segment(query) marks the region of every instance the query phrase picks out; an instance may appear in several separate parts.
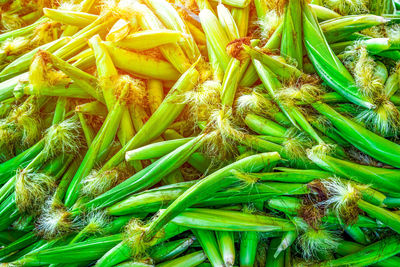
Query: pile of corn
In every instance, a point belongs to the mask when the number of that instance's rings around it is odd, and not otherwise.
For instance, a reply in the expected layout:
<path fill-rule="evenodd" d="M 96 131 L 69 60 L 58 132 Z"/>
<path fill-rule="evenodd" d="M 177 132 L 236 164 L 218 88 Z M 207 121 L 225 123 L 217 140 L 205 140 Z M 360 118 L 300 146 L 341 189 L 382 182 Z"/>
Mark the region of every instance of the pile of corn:
<path fill-rule="evenodd" d="M 212 0 L 174 1 L 162 0 L 66 1 L 0 0 L 0 262 L 5 266 L 274 266 L 400 266 L 400 2 L 396 0 L 316 0 L 309 3 L 304 0 Z"/>

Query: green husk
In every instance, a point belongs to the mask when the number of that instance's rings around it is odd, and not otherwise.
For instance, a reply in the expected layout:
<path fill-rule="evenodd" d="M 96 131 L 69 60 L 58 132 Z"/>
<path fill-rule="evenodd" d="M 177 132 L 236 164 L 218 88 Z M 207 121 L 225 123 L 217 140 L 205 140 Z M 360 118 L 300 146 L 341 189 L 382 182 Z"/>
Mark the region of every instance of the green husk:
<path fill-rule="evenodd" d="M 352 162 L 339 159 L 326 155 L 320 155 L 317 153 L 309 153 L 309 158 L 314 162 L 320 167 L 325 170 L 336 174 L 342 177 L 353 180 L 360 183 L 369 185 L 373 188 L 377 189 L 388 194 L 393 194 L 397 195 L 400 193 L 400 189 L 397 189 L 397 186 L 400 181 L 400 173 L 397 169 L 381 168 L 357 164 Z"/>
<path fill-rule="evenodd" d="M 360 265 L 364 266 L 373 264 L 380 261 L 387 259 L 399 253 L 400 249 L 400 244 L 398 236 L 391 236 L 370 245 L 356 252 L 340 258 L 327 261 L 321 263 L 320 266 L 331 266 Z"/>
<path fill-rule="evenodd" d="M 218 60 L 218 65 L 224 72 L 227 68 L 229 63 L 229 57 L 226 51 L 226 47 L 229 42 L 229 40 L 224 30 L 215 15 L 208 9 L 202 9 L 199 15 L 201 23 L 207 39 L 207 43 L 215 54 Z"/>
<path fill-rule="evenodd" d="M 251 232 L 247 231 L 242 233 L 240 245 L 240 266 L 247 267 L 249 267 L 254 266 L 255 260 L 256 259 L 257 247 L 260 240 L 258 232 Z"/>
<path fill-rule="evenodd" d="M 14 88 L 19 84 L 20 84 L 20 81 L 27 81 L 29 77 L 29 73 L 27 72 L 14 77 L 4 81 L 0 83 L 0 101 L 3 101 L 12 97 L 13 97 Z"/>
<path fill-rule="evenodd" d="M 38 237 L 32 232 L 26 234 L 10 244 L 0 250 L 0 258 L 2 258 L 8 255 L 13 252 L 23 248 L 30 245 L 38 240 Z"/>
<path fill-rule="evenodd" d="M 113 266 L 128 259 L 132 256 L 136 257 L 137 256 L 142 257 L 146 255 L 146 251 L 143 250 L 143 247 L 137 245 L 143 245 L 137 243 L 137 235 L 141 234 L 143 230 L 142 225 L 138 223 L 136 219 L 132 219 L 130 223 L 126 227 L 126 232 L 123 240 L 109 250 L 96 262 L 96 267 Z M 162 235 L 158 236 L 144 246 L 152 246 L 156 245 L 177 235 L 185 231 L 187 229 L 171 224 L 167 224 L 163 229 Z"/>
<path fill-rule="evenodd" d="M 253 58 L 253 63 L 264 86 L 286 116 L 292 123 L 296 127 L 303 130 L 308 134 L 320 144 L 324 144 L 324 142 L 318 134 L 312 127 L 297 106 L 285 104 L 280 101 L 277 94 L 282 86 L 276 75 L 278 75 L 282 80 L 299 78 L 303 75 L 302 72 L 297 69 L 296 68 L 276 60 L 271 60 L 280 65 L 284 68 L 288 68 L 291 70 L 289 72 L 283 71 L 281 67 L 271 65 L 271 70 L 264 66 L 263 66 L 261 62 Z M 263 54 L 263 57 L 273 59 L 273 58 Z M 271 72 L 273 66 L 274 73 Z"/>
<path fill-rule="evenodd" d="M 86 144 L 89 147 L 91 145 L 93 140 L 95 136 L 95 132 L 93 128 L 89 125 L 88 120 L 86 119 L 84 114 L 78 112 L 77 114 L 81 125 L 84 136 L 85 136 Z"/>
<path fill-rule="evenodd" d="M 112 168 L 118 165 L 124 158 L 126 151 L 134 149 L 148 143 L 156 138 L 165 131 L 165 130 L 180 114 L 185 106 L 185 104 L 177 103 L 181 96 L 181 94 L 192 89 L 196 84 L 199 77 L 198 71 L 194 68 L 195 64 L 189 69 L 188 69 L 174 85 L 169 92 L 162 103 L 145 124 L 128 143 L 105 164 L 102 169 L 104 170 Z"/>
<path fill-rule="evenodd" d="M 276 256 L 276 254 L 275 253 L 278 248 L 280 244 L 281 240 L 280 238 L 274 238 L 270 241 L 267 254 L 267 259 L 266 264 L 267 266 L 276 267 L 284 267 L 285 261 L 285 254 L 283 254 L 283 253 Z"/>
<path fill-rule="evenodd" d="M 323 34 L 321 29 L 308 6 L 303 6 L 303 24 L 304 42 L 308 56 L 317 72 L 327 85 L 345 97 L 350 101 L 366 108 L 373 108 L 374 106 L 369 99 L 361 95 L 357 86 L 353 78 L 349 72 L 334 54 L 327 42 Z"/>
<path fill-rule="evenodd" d="M 384 208 L 379 207 L 369 203 L 363 200 L 359 200 L 358 203 L 358 207 L 369 215 L 369 216 L 377 219 L 398 233 L 400 233 L 400 216 Z"/>
<path fill-rule="evenodd" d="M 10 38 L 15 38 L 15 37 L 27 35 L 33 32 L 35 28 L 42 24 L 47 22 L 50 21 L 48 18 L 42 17 L 33 23 L 22 28 L 17 29 L 12 31 L 10 31 L 0 34 L 0 42 L 2 42 Z"/>
<path fill-rule="evenodd" d="M 20 200 L 24 201 L 23 204 L 29 204 L 24 207 L 29 208 L 28 212 L 37 213 L 37 207 L 32 208 L 32 205 L 39 203 L 48 195 L 36 195 L 34 197 L 28 193 L 37 193 L 35 192 L 25 191 L 23 195 L 16 197 L 15 187 L 17 182 L 17 175 L 15 175 L 6 185 L 2 187 L 2 193 L 1 197 L 3 200 L 0 205 L 0 217 L 3 218 L 0 223 L 0 231 L 5 229 L 21 215 L 17 205 Z M 71 157 L 65 157 L 61 155 L 44 163 L 44 160 L 39 154 L 28 166 L 26 171 L 22 170 L 20 172 L 28 173 L 34 175 L 33 170 L 39 172 L 39 177 L 45 177 L 53 182 L 61 175 L 60 173 L 70 161 Z M 26 188 L 23 186 L 22 191 Z M 39 186 L 37 189 L 42 189 Z"/>
<path fill-rule="evenodd" d="M 283 25 L 283 30 L 282 34 L 281 47 L 280 51 L 283 56 L 295 61 L 298 69 L 303 69 L 303 45 L 302 41 L 303 37 L 302 30 L 302 23 L 301 10 L 302 6 L 300 0 L 290 0 L 286 6 L 285 11 Z"/>
<path fill-rule="evenodd" d="M 90 261 L 98 259 L 100 257 L 107 251 L 121 241 L 123 235 L 119 234 L 109 236 L 91 239 L 86 241 L 73 244 L 56 247 L 33 253 L 21 259 L 14 262 L 13 264 L 24 264 L 32 266 L 41 266 L 44 264 L 69 264 Z"/>
<path fill-rule="evenodd" d="M 241 69 L 242 66 L 240 61 L 235 58 L 231 58 L 228 65 L 223 79 L 221 97 L 221 104 L 225 106 L 230 107 L 233 105 L 234 100 L 239 81 L 241 77 L 238 73 Z"/>
<path fill-rule="evenodd" d="M 258 133 L 259 134 L 270 135 L 278 137 L 284 137 L 287 131 L 287 129 L 279 124 L 267 119 L 257 115 L 251 113 L 246 115 L 245 120 L 246 125 L 252 130 Z"/>
<path fill-rule="evenodd" d="M 146 2 L 152 10 L 158 17 L 163 23 L 166 27 L 172 30 L 175 30 L 187 35 L 187 36 L 184 40 L 180 45 L 188 58 L 193 63 L 198 57 L 200 53 L 197 45 L 193 38 L 189 29 L 185 22 L 178 13 L 173 7 L 173 5 L 166 1 L 158 0 L 146 0 Z"/>
<path fill-rule="evenodd" d="M 93 76 L 66 62 L 59 57 L 46 51 L 42 51 L 42 56 L 49 59 L 53 66 L 59 69 L 67 75 L 80 87 L 88 94 L 100 101 L 104 103 L 104 98 L 96 89 L 97 83 L 97 79 Z"/>
<path fill-rule="evenodd" d="M 54 21 L 62 22 L 61 23 L 79 27 L 82 28 L 87 26 L 95 21 L 98 17 L 99 16 L 95 15 L 89 13 L 73 11 L 44 8 L 43 11 L 44 15 Z"/>
<path fill-rule="evenodd" d="M 298 235 L 299 234 L 295 231 L 289 231 L 283 234 L 280 244 L 277 247 L 276 251 L 274 255 L 274 258 L 277 258 L 281 253 L 281 252 L 289 249 L 296 239 Z"/>
<path fill-rule="evenodd" d="M 107 13 L 102 16 L 98 17 L 97 19 L 87 26 L 79 31 L 71 37 L 72 41 L 63 46 L 53 53 L 54 55 L 59 57 L 64 60 L 69 58 L 76 54 L 83 48 L 87 46 L 87 40 L 93 36 L 104 31 L 107 27 L 115 22 L 116 18 L 112 17 L 110 13 Z"/>
<path fill-rule="evenodd" d="M 41 140 L 31 147 L 27 149 L 13 158 L 7 161 L 0 164 L 0 173 L 1 175 L 0 184 L 4 184 L 5 183 L 14 175 L 16 170 L 20 167 L 24 167 L 41 152 L 44 147 L 45 141 L 43 138 L 42 140 Z"/>
<path fill-rule="evenodd" d="M 196 229 L 192 229 L 193 232 L 199 241 L 208 259 L 213 266 L 225 266 L 221 254 L 219 250 L 217 241 L 214 232 L 205 230 Z"/>
<path fill-rule="evenodd" d="M 276 197 L 268 201 L 268 206 L 279 211 L 283 212 L 288 215 L 297 215 L 301 208 L 302 204 L 302 200 L 298 198 L 291 197 L 285 196 L 279 196 L 281 197 Z M 371 228 L 375 228 L 379 227 L 376 221 L 369 218 L 369 217 L 358 215 L 358 219 L 356 223 L 353 224 L 354 226 Z M 341 225 L 344 223 L 339 220 L 337 216 L 328 212 L 327 216 L 322 218 L 322 222 L 331 223 L 337 225 Z"/>
<path fill-rule="evenodd" d="M 344 256 L 354 253 L 363 249 L 364 247 L 365 246 L 359 244 L 348 241 L 342 240 L 339 244 L 335 252 L 339 254 L 339 255 Z M 394 256 L 378 262 L 373 265 L 378 267 L 378 266 L 382 267 L 387 266 L 395 266 L 400 263 L 400 257 L 398 257 Z"/>
<path fill-rule="evenodd" d="M 241 185 L 234 186 L 222 191 L 218 191 L 214 196 L 200 202 L 195 206 L 206 207 L 209 205 L 219 205 L 241 203 L 247 203 L 259 199 L 263 199 L 278 195 L 289 194 L 295 195 L 308 193 L 308 190 L 306 186 L 302 184 L 274 183 L 255 183 L 250 187 L 244 187 Z M 151 212 L 155 212 L 161 208 L 165 208 L 195 183 L 193 182 L 183 182 L 175 184 L 163 186 L 135 194 L 107 208 L 106 210 L 109 215 L 120 215 L 136 213 L 145 210 Z M 248 179 L 243 179 L 243 174 L 239 174 L 233 173 L 238 179 L 246 181 Z"/>
<path fill-rule="evenodd" d="M 106 117 L 108 113 L 107 108 L 105 105 L 98 101 L 91 101 L 93 102 L 89 102 L 79 105 L 78 104 L 75 108 L 75 111 L 82 114 L 93 115 L 102 117 Z"/>
<path fill-rule="evenodd" d="M 232 41 L 239 38 L 239 33 L 238 28 L 234 19 L 231 13 L 228 8 L 226 8 L 223 4 L 219 4 L 217 7 L 218 17 L 221 25 L 228 37 L 229 41 Z"/>
<path fill-rule="evenodd" d="M 233 232 L 223 231 L 216 231 L 216 236 L 218 243 L 221 255 L 226 267 L 232 266 L 234 265 L 235 259 L 235 243 L 234 234 Z"/>
<path fill-rule="evenodd" d="M 293 224 L 289 221 L 284 219 L 268 216 L 247 214 L 241 212 L 213 209 L 190 208 L 182 212 L 172 220 L 173 223 L 184 226 L 198 229 L 202 229 L 224 231 L 248 231 L 261 232 L 284 231 L 290 231 L 295 229 Z"/>
<path fill-rule="evenodd" d="M 0 244 L 3 246 L 5 246 L 15 241 L 26 233 L 22 232 L 24 231 L 14 230 L 8 230 L 10 231 L 6 231 L 0 232 Z"/>
<path fill-rule="evenodd" d="M 371 1 L 370 4 L 369 8 L 371 13 L 378 15 L 389 14 L 393 13 L 394 10 L 396 10 L 395 6 L 396 2 L 394 1 L 388 0 L 373 0 L 375 1 Z"/>
<path fill-rule="evenodd" d="M 168 241 L 160 244 L 153 247 L 149 249 L 149 255 L 155 263 L 165 262 L 177 257 L 179 255 L 183 253 L 192 245 L 195 240 L 195 236 L 190 236 L 190 237 L 173 241 Z"/>
<path fill-rule="evenodd" d="M 27 95 L 50 96 L 68 97 L 73 98 L 90 99 L 94 99 L 92 98 L 94 97 L 84 90 L 79 86 L 75 84 L 71 84 L 67 85 L 58 85 L 51 87 L 41 87 L 40 90 L 35 89 L 31 86 L 27 86 L 23 88 L 22 92 L 17 91 L 19 90 L 14 90 L 15 95 L 16 94 L 20 94 L 21 93 Z"/>
<path fill-rule="evenodd" d="M 363 152 L 381 161 L 396 167 L 400 167 L 400 159 L 398 155 L 400 155 L 400 147 L 399 145 L 376 134 L 366 129 L 359 124 L 343 116 L 327 105 L 320 102 L 318 102 L 311 105 L 318 111 L 329 119 L 334 127 L 335 131 L 344 139 Z"/>
<path fill-rule="evenodd" d="M 170 81 L 176 81 L 179 77 L 179 73 L 171 64 L 166 61 L 153 57 L 135 52 L 126 50 L 118 47 L 109 42 L 103 42 L 107 48 L 114 63 L 117 67 L 134 75 L 147 78 L 151 78 Z M 141 62 L 138 65 L 134 64 L 129 64 L 132 62 Z"/>
<path fill-rule="evenodd" d="M 332 19 L 325 21 L 320 24 L 321 28 L 324 33 L 325 37 L 328 42 L 337 42 L 342 40 L 347 37 L 353 33 L 360 31 L 364 29 L 385 23 L 389 21 L 384 18 L 379 16 L 371 15 L 347 15 L 349 16 L 344 16 Z"/>
<path fill-rule="evenodd" d="M 191 138 L 186 138 L 169 140 L 160 142 L 153 143 L 127 152 L 125 156 L 126 161 L 130 161 L 150 159 L 158 158 L 162 157 L 171 152 L 177 148 L 194 139 L 190 137 Z"/>
<path fill-rule="evenodd" d="M 360 227 L 356 226 L 348 225 L 349 226 L 344 226 L 344 229 L 347 234 L 354 240 L 359 243 L 364 245 L 368 244 L 370 240 Z"/>
<path fill-rule="evenodd" d="M 233 18 L 236 23 L 238 29 L 239 35 L 239 37 L 246 37 L 248 34 L 249 23 L 250 11 L 250 5 L 246 6 L 248 7 L 243 8 L 239 8 L 233 7 L 231 12 Z"/>
<path fill-rule="evenodd" d="M 268 69 L 274 73 L 283 81 L 289 81 L 297 79 L 304 75 L 300 70 L 293 66 L 283 62 L 271 56 L 261 52 L 260 49 L 248 47 L 249 46 L 244 46 L 245 51 L 249 54 L 252 58 L 257 60 L 267 67 Z M 266 85 L 263 86 L 267 87 Z M 257 70 L 257 65 L 256 68 Z"/>
<path fill-rule="evenodd" d="M 214 197 L 200 202 L 195 206 L 203 207 L 216 206 L 220 205 L 235 204 L 239 203 L 248 204 L 254 201 L 260 201 L 269 199 L 272 197 L 276 197 L 280 195 L 292 195 L 305 194 L 309 191 L 307 187 L 303 184 L 294 184 L 272 183 L 256 183 L 251 187 L 246 187 L 245 189 L 241 189 L 242 187 L 227 189 L 226 191 L 222 192 L 218 192 Z"/>
<path fill-rule="evenodd" d="M 207 257 L 203 251 L 197 251 L 199 252 L 194 252 L 178 258 L 159 264 L 156 266 L 163 267 L 171 266 L 180 267 L 190 267 L 199 266 L 199 264 L 205 261 Z"/>
<path fill-rule="evenodd" d="M 267 165 L 272 164 L 280 158 L 278 153 L 265 153 L 247 157 L 229 165 L 213 173 L 194 185 L 183 194 L 170 205 L 156 220 L 152 221 L 146 233 L 145 240 L 152 237 L 168 222 L 186 208 L 189 207 L 199 201 L 199 196 L 203 199 L 214 193 L 219 189 L 231 183 L 230 179 L 225 178 L 230 175 L 230 170 L 235 169 L 244 171 L 255 170 L 259 170 L 263 168 Z"/>
<path fill-rule="evenodd" d="M 322 21 L 337 18 L 341 16 L 341 15 L 334 11 L 330 9 L 319 5 L 313 4 L 309 4 L 309 5 L 312 10 L 316 15 L 319 21 Z"/>
<path fill-rule="evenodd" d="M 55 51 L 65 44 L 69 41 L 70 41 L 70 38 L 66 37 L 64 37 L 38 47 L 34 49 L 29 52 L 24 54 L 6 66 L 0 73 L 0 80 L 7 79 L 16 75 L 23 72 L 28 71 L 32 58 L 33 58 L 37 51 L 41 50 L 45 50 L 50 52 L 51 53 Z"/>
<path fill-rule="evenodd" d="M 178 44 L 167 44 L 159 47 L 159 48 L 164 57 L 181 73 L 186 72 L 190 67 L 190 62 L 184 52 Z M 154 30 L 161 29 L 165 28 L 164 24 L 160 21 L 158 17 L 145 5 L 138 2 L 134 2 L 131 7 L 136 12 L 139 14 L 138 18 L 139 24 L 143 29 L 148 30 Z M 174 25 L 177 19 L 176 14 L 177 13 L 172 10 L 167 2 L 162 2 L 158 3 L 154 0 L 155 2 L 149 1 L 148 2 L 153 4 L 157 3 L 157 9 L 161 4 L 165 10 L 163 11 L 159 10 L 158 15 L 164 20 L 168 19 L 169 20 L 174 18 L 175 20 Z M 168 17 L 165 14 L 169 14 Z M 163 14 L 161 17 L 160 14 Z"/>
<path fill-rule="evenodd" d="M 126 49 L 139 51 L 154 48 L 164 44 L 175 43 L 179 41 L 183 38 L 181 33 L 178 31 L 164 29 L 162 30 L 148 30 L 142 31 L 129 35 L 123 39 L 116 42 L 114 41 L 117 46 Z"/>
<path fill-rule="evenodd" d="M 96 198 L 88 203 L 87 203 L 86 207 L 96 208 L 108 206 L 122 199 L 128 195 L 150 187 L 160 181 L 163 176 L 168 174 L 182 165 L 188 158 L 191 154 L 199 148 L 204 140 L 204 135 L 200 135 L 165 156 L 146 168 L 140 171 L 115 187 Z"/>
<path fill-rule="evenodd" d="M 126 214 L 130 214 L 138 212 L 144 210 L 151 212 L 155 212 L 164 207 L 174 200 L 191 186 L 194 182 L 186 182 L 163 186 L 158 188 L 151 189 L 143 192 L 137 193 L 121 201 L 114 204 L 106 209 L 107 213 L 110 215 L 118 216 Z"/>
<path fill-rule="evenodd" d="M 81 183 L 82 179 L 88 175 L 98 161 L 100 156 L 104 156 L 104 151 L 110 149 L 110 145 L 111 145 L 117 132 L 120 121 L 122 117 L 123 111 L 126 110 L 125 104 L 127 91 L 125 88 L 120 97 L 108 114 L 105 121 L 96 136 L 88 150 L 80 166 L 71 182 L 68 189 L 66 193 L 65 202 L 65 206 L 71 207 L 75 203 L 78 198 L 82 185 Z"/>
<path fill-rule="evenodd" d="M 135 79 L 130 79 L 122 80 L 128 76 L 118 76 L 118 72 L 112 61 L 112 60 L 105 46 L 101 41 L 99 35 L 95 35 L 89 40 L 89 44 L 93 51 L 96 59 L 96 65 L 98 74 L 99 84 L 100 84 L 107 109 L 110 111 L 116 102 L 116 98 L 117 90 L 123 90 L 122 88 L 118 88 L 118 86 L 125 87 L 131 86 L 136 88 L 137 84 L 134 84 Z M 118 132 L 118 137 L 122 146 L 129 140 L 134 136 L 134 130 L 132 122 L 131 117 L 127 109 L 123 111 L 123 112 Z M 134 94 L 133 89 L 130 93 Z M 121 81 L 121 84 L 118 83 Z"/>
<path fill-rule="evenodd" d="M 225 0 L 221 1 L 223 4 L 228 5 L 232 7 L 243 8 L 247 7 L 250 3 L 250 1 L 246 0 Z"/>

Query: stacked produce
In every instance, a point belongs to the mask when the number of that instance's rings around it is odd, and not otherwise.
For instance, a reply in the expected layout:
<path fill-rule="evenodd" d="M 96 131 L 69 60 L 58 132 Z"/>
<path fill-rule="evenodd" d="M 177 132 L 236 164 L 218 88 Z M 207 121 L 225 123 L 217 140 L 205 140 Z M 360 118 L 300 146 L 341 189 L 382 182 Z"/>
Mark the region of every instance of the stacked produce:
<path fill-rule="evenodd" d="M 0 224 L 0 262 L 5 266 L 341 266 L 396 266 L 400 264 L 400 94 L 400 3 L 395 0 L 315 0 L 310 3 L 303 0 L 272 1 L 258 0 L 198 0 L 190 1 L 146 0 L 62 1 L 0 0 Z"/>

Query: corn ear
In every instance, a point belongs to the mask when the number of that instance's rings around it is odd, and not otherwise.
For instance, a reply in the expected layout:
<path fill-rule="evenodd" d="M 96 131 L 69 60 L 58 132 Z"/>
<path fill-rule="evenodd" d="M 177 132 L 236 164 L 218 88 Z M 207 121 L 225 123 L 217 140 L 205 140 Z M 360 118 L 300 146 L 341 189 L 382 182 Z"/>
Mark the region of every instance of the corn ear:
<path fill-rule="evenodd" d="M 44 15 L 49 18 L 55 21 L 57 21 L 64 24 L 75 26 L 83 28 L 90 24 L 98 18 L 98 16 L 89 13 L 73 11 L 44 8 L 43 11 Z"/>
<path fill-rule="evenodd" d="M 141 147 L 137 149 L 126 152 L 126 156 L 125 157 L 126 161 L 130 161 L 150 159 L 159 158 L 169 153 L 188 142 L 194 139 L 190 137 L 189 138 L 175 139 L 166 141 L 158 142 Z"/>
<path fill-rule="evenodd" d="M 98 259 L 100 257 L 107 251 L 118 243 L 122 238 L 122 234 L 117 234 L 109 236 L 92 239 L 86 241 L 68 245 L 52 248 L 35 253 L 34 253 L 15 262 L 15 264 L 28 264 L 34 266 L 39 266 L 45 264 L 69 264 L 89 261 Z M 64 257 L 60 257 L 61 254 Z"/>
<path fill-rule="evenodd" d="M 311 9 L 316 15 L 319 21 L 323 21 L 340 17 L 341 15 L 334 11 L 330 9 L 319 5 L 313 4 L 309 4 L 309 5 Z"/>
<path fill-rule="evenodd" d="M 230 12 L 223 4 L 219 4 L 217 7 L 218 17 L 221 25 L 223 29 L 224 29 L 229 41 L 232 41 L 238 38 L 239 38 L 239 33 L 237 25 Z"/>
<path fill-rule="evenodd" d="M 329 119 L 335 127 L 337 133 L 344 139 L 365 153 L 381 161 L 396 167 L 400 167 L 400 159 L 398 156 L 400 152 L 400 146 L 366 129 L 359 124 L 343 116 L 327 105 L 320 102 L 313 104 L 314 108 Z"/>
<path fill-rule="evenodd" d="M 8 31 L 4 33 L 0 34 L 0 42 L 2 42 L 10 38 L 15 38 L 19 36 L 27 35 L 33 32 L 35 28 L 42 24 L 50 21 L 51 20 L 45 17 L 42 17 L 33 23 L 22 28 L 16 29 L 17 30 Z"/>
<path fill-rule="evenodd" d="M 11 77 L 23 72 L 27 71 L 34 55 L 40 50 L 45 50 L 50 52 L 51 53 L 55 51 L 65 44 L 70 41 L 70 38 L 66 37 L 64 37 L 38 47 L 23 55 L 18 58 L 6 66 L 0 73 L 0 80 L 2 80 L 4 76 L 8 79 Z"/>
<path fill-rule="evenodd" d="M 233 265 L 235 261 L 235 243 L 234 234 L 233 232 L 223 231 L 218 231 L 215 233 L 217 239 L 221 255 L 226 267 L 232 266 L 234 266 Z"/>
<path fill-rule="evenodd" d="M 379 190 L 388 194 L 394 194 L 396 195 L 400 193 L 400 189 L 396 190 L 397 188 L 396 183 L 397 185 L 400 181 L 397 181 L 400 174 L 399 170 L 393 169 L 381 168 L 357 164 L 352 162 L 339 159 L 326 155 L 318 155 L 318 153 L 313 154 L 309 154 L 310 159 L 323 169 L 329 171 L 338 175 L 345 178 L 353 180 L 360 183 L 365 184 L 371 185 L 371 187 Z"/>
<path fill-rule="evenodd" d="M 374 108 L 374 106 L 369 99 L 361 95 L 352 76 L 339 60 L 328 45 L 320 27 L 316 21 L 311 11 L 307 6 L 303 6 L 303 25 L 304 41 L 308 56 L 317 72 L 324 81 L 333 89 L 345 97 L 350 101 L 366 108 Z"/>
<path fill-rule="evenodd" d="M 104 165 L 102 169 L 109 169 L 119 164 L 124 158 L 126 151 L 134 149 L 148 143 L 162 134 L 165 130 L 177 117 L 181 112 L 185 105 L 178 102 L 181 96 L 181 94 L 192 89 L 197 83 L 199 77 L 199 73 L 194 67 L 195 65 L 188 70 L 187 70 L 175 84 L 157 110 L 149 119 L 145 124 L 127 144 Z"/>
<path fill-rule="evenodd" d="M 203 30 L 206 36 L 208 44 L 212 50 L 216 57 L 218 61 L 217 62 L 221 69 L 225 71 L 227 69 L 229 62 L 229 57 L 226 51 L 226 47 L 229 42 L 229 39 L 217 18 L 209 9 L 202 9 L 199 15 Z"/>
<path fill-rule="evenodd" d="M 163 55 L 180 73 L 183 73 L 190 68 L 190 62 L 179 45 L 175 44 L 167 44 L 159 47 L 159 48 Z M 163 29 L 166 27 L 162 23 L 150 9 L 145 5 L 137 3 L 133 3 L 133 7 L 140 15 L 139 23 L 143 29 L 150 30 L 156 30 Z M 165 4 L 169 4 L 166 1 Z"/>
<path fill-rule="evenodd" d="M 150 257 L 157 263 L 164 262 L 172 259 L 183 253 L 193 244 L 195 240 L 195 236 L 189 236 L 189 237 L 182 239 L 181 239 L 174 241 L 165 242 L 151 248 L 150 247 L 149 253 Z"/>
<path fill-rule="evenodd" d="M 257 232 L 284 231 L 290 231 L 295 229 L 294 225 L 289 221 L 284 219 L 267 216 L 247 214 L 242 212 L 222 210 L 223 209 L 209 209 L 191 208 L 185 210 L 173 219 L 172 222 L 176 224 L 197 229 L 203 229 L 225 231 L 253 231 Z M 224 218 L 224 220 L 220 219 Z"/>
<path fill-rule="evenodd" d="M 124 99 L 125 95 L 121 95 L 119 99 L 115 104 L 112 110 L 108 114 L 105 121 L 96 136 L 91 145 L 86 153 L 84 158 L 79 168 L 71 182 L 68 189 L 66 193 L 65 202 L 65 206 L 71 207 L 77 200 L 80 193 L 80 189 L 82 188 L 82 179 L 87 176 L 101 156 L 104 156 L 104 151 L 110 149 L 110 145 L 113 141 L 118 129 L 124 110 L 126 110 Z M 128 92 L 124 92 L 121 94 L 126 94 Z"/>
<path fill-rule="evenodd" d="M 247 267 L 254 266 L 255 261 L 256 257 L 257 249 L 259 241 L 260 241 L 258 232 L 252 232 L 246 231 L 248 232 L 242 232 L 242 236 L 240 244 L 240 266 Z"/>
<path fill-rule="evenodd" d="M 164 267 L 170 266 L 183 267 L 192 267 L 197 266 L 204 262 L 207 258 L 203 251 L 197 251 L 175 259 L 161 263 L 157 266 Z"/>
<path fill-rule="evenodd" d="M 363 200 L 359 200 L 357 204 L 359 208 L 365 212 L 371 217 L 376 219 L 384 223 L 385 225 L 393 230 L 398 233 L 400 232 L 400 216 L 384 208 L 376 206 L 367 202 Z"/>
<path fill-rule="evenodd" d="M 170 3 L 164 0 L 146 0 L 146 2 L 153 11 L 157 15 L 167 28 L 177 31 L 181 32 L 185 37 L 180 45 L 192 64 L 196 61 L 200 54 L 199 49 L 186 23 L 179 14 Z"/>
<path fill-rule="evenodd" d="M 270 164 L 280 159 L 279 153 L 265 153 L 263 154 L 258 154 L 242 159 L 219 170 L 208 176 L 192 187 L 171 204 L 165 212 L 160 215 L 157 219 L 150 224 L 148 232 L 146 233 L 147 237 L 145 238 L 151 237 L 161 229 L 163 225 L 172 219 L 184 209 L 199 201 L 198 198 L 200 195 L 204 198 L 213 193 L 223 186 L 232 183 L 228 179 L 224 179 L 232 169 L 236 169 L 245 171 L 263 168 L 266 164 Z"/>
<path fill-rule="evenodd" d="M 384 18 L 379 16 L 371 15 L 351 15 L 347 16 L 344 16 L 325 21 L 320 24 L 321 28 L 324 33 L 325 37 L 328 42 L 336 42 L 342 40 L 353 33 L 360 31 L 364 29 L 382 24 L 388 21 Z"/>
<path fill-rule="evenodd" d="M 108 51 L 116 67 L 135 75 L 142 77 L 164 80 L 175 81 L 179 78 L 180 74 L 171 64 L 161 59 L 155 58 L 150 56 L 119 48 L 111 43 L 105 42 Z M 136 64 L 131 64 L 131 62 L 139 62 Z"/>
<path fill-rule="evenodd" d="M 108 206 L 122 199 L 130 194 L 149 187 L 160 181 L 163 176 L 180 167 L 187 160 L 189 156 L 199 148 L 204 140 L 204 136 L 200 135 L 165 156 L 146 168 L 140 171 L 131 177 L 110 190 L 91 201 L 86 206 L 99 208 L 99 206 L 104 207 Z"/>
<path fill-rule="evenodd" d="M 112 17 L 108 14 L 100 17 L 90 24 L 75 34 L 71 37 L 72 41 L 63 46 L 54 52 L 54 55 L 59 57 L 62 59 L 67 59 L 75 54 L 87 45 L 87 40 L 93 36 L 104 31 L 108 26 L 115 22 L 116 19 Z"/>
<path fill-rule="evenodd" d="M 147 85 L 149 107 L 152 114 L 156 111 L 161 104 L 164 98 L 164 94 L 162 81 L 150 79 L 152 80 L 148 80 Z"/>
<path fill-rule="evenodd" d="M 303 62 L 302 25 L 302 18 L 300 13 L 301 11 L 302 5 L 300 0 L 289 0 L 285 10 L 283 25 L 283 30 L 282 34 L 281 47 L 280 51 L 282 56 L 295 60 L 298 69 L 303 69 Z"/>
<path fill-rule="evenodd" d="M 193 232 L 199 241 L 208 259 L 212 264 L 214 266 L 224 266 L 224 261 L 223 263 L 222 257 L 219 251 L 217 241 L 215 235 L 216 234 L 212 231 L 203 230 L 199 229 L 192 229 Z"/>
<path fill-rule="evenodd" d="M 395 255 L 400 251 L 399 240 L 398 236 L 392 236 L 374 243 L 358 251 L 348 255 L 341 258 L 336 259 L 327 261 L 321 263 L 321 266 L 332 266 L 355 265 L 370 265 L 387 259 Z"/>
<path fill-rule="evenodd" d="M 173 43 L 177 43 L 181 40 L 185 38 L 180 32 L 171 30 L 161 29 L 159 30 L 150 30 L 140 31 L 127 36 L 123 39 L 117 42 L 116 45 L 122 48 L 128 49 L 139 50 L 137 51 L 149 49 L 163 45 Z"/>
<path fill-rule="evenodd" d="M 269 244 L 266 261 L 268 266 L 275 267 L 284 266 L 285 258 L 285 254 L 280 254 L 276 256 L 275 257 L 275 253 L 278 248 L 280 244 L 280 238 L 273 238 L 270 242 Z"/>
<path fill-rule="evenodd" d="M 222 0 L 221 3 L 225 5 L 227 5 L 233 7 L 240 8 L 244 8 L 248 6 L 249 6 L 250 2 L 249 0 Z"/>
<path fill-rule="evenodd" d="M 238 29 L 239 35 L 239 37 L 246 37 L 248 34 L 249 23 L 250 11 L 250 6 L 248 6 L 244 8 L 232 8 L 232 12 L 231 10 L 232 16 L 233 18 L 236 23 Z"/>

